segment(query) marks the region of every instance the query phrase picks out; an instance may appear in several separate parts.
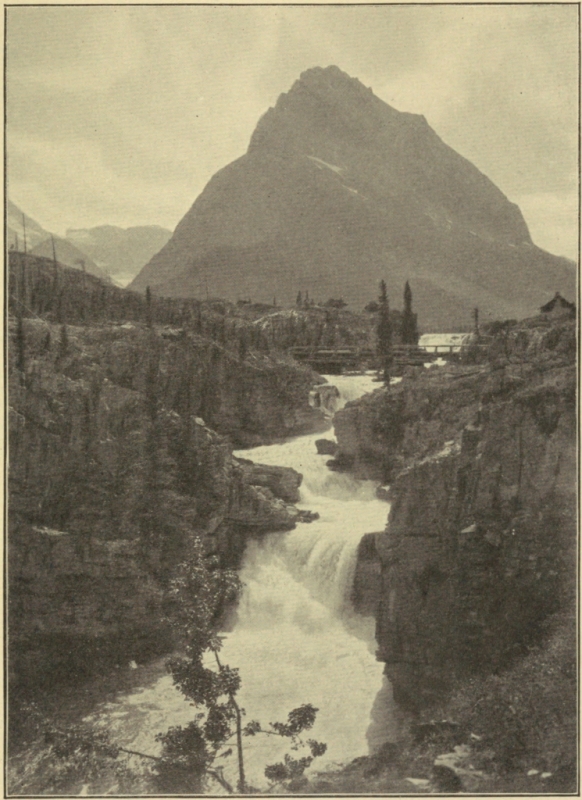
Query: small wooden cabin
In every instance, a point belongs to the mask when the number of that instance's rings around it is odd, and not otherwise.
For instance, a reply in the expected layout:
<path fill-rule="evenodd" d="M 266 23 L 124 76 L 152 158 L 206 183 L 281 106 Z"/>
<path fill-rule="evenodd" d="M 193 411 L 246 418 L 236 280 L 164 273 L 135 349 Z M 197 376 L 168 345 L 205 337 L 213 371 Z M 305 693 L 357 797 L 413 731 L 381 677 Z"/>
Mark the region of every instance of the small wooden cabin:
<path fill-rule="evenodd" d="M 556 292 L 554 298 L 544 305 L 540 307 L 540 312 L 545 315 L 551 318 L 566 317 L 573 317 L 575 314 L 575 304 L 570 302 L 563 298 L 559 292 Z"/>

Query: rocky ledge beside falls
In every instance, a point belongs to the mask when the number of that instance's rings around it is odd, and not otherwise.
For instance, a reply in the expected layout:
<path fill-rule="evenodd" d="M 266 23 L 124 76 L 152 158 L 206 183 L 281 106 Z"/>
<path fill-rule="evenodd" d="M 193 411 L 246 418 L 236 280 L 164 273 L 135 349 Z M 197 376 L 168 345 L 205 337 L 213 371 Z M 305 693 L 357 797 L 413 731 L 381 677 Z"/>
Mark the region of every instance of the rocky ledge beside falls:
<path fill-rule="evenodd" d="M 334 421 L 340 450 L 335 458 L 361 475 L 389 484 L 390 513 L 386 530 L 362 541 L 354 594 L 376 613 L 379 654 L 393 683 L 396 699 L 415 710 L 441 698 L 459 675 L 496 671 L 539 641 L 542 623 L 556 612 L 573 607 L 576 554 L 576 416 L 575 326 L 573 321 L 551 322 L 539 318 L 506 327 L 494 340 L 487 363 L 434 368 L 406 376 L 398 386 L 378 390 L 339 412 Z M 374 598 L 369 594 L 372 584 L 377 587 Z"/>
<path fill-rule="evenodd" d="M 193 334 L 169 335 L 167 328 L 127 325 L 61 326 L 35 319 L 11 321 L 10 376 L 9 632 L 11 677 L 16 685 L 51 683 L 59 676 L 71 681 L 106 664 L 140 660 L 169 646 L 164 617 L 165 587 L 177 562 L 187 557 L 193 537 L 202 539 L 207 553 L 218 556 L 222 566 L 237 567 L 248 538 L 272 531 L 292 529 L 306 514 L 295 508 L 301 476 L 292 469 L 265 467 L 232 456 L 233 441 L 266 442 L 324 422 L 323 414 L 309 406 L 309 390 L 319 376 L 291 363 L 251 353 L 243 360 L 232 357 L 215 344 Z"/>

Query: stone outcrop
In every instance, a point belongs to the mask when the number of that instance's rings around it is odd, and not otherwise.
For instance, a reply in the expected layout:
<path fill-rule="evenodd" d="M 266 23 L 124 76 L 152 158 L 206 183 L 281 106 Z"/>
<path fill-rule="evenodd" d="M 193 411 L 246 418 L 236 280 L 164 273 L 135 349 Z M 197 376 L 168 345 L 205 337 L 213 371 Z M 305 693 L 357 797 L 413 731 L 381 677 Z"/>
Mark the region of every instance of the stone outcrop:
<path fill-rule="evenodd" d="M 331 440 L 325 439 L 318 439 L 315 443 L 318 454 L 323 455 L 335 455 L 337 451 L 338 447 L 337 443 Z"/>
<path fill-rule="evenodd" d="M 543 621 L 555 611 L 573 606 L 576 552 L 576 391 L 574 323 L 551 323 L 535 320 L 512 328 L 492 362 L 443 372 L 429 370 L 425 375 L 404 380 L 388 392 L 380 391 L 339 413 L 336 428 L 341 454 L 347 452 L 360 472 L 389 481 L 390 515 L 385 533 L 366 536 L 361 545 L 354 589 L 356 601 L 369 609 L 376 606 L 379 657 L 385 661 L 398 701 L 415 709 L 438 697 L 455 676 L 478 671 L 495 671 L 538 639 Z M 371 586 L 379 587 L 375 598 Z"/>
<path fill-rule="evenodd" d="M 308 404 L 310 370 L 259 358 L 233 364 L 229 377 L 215 347 L 192 335 L 168 336 L 168 330 L 133 325 L 60 328 L 40 320 L 22 321 L 24 348 L 11 345 L 10 396 L 9 554 L 11 678 L 23 682 L 41 673 L 49 683 L 60 670 L 69 679 L 103 663 L 142 658 L 169 645 L 164 622 L 164 589 L 176 563 L 187 556 L 193 537 L 201 538 L 207 553 L 217 555 L 222 566 L 237 567 L 248 538 L 268 532 L 288 530 L 308 518 L 295 507 L 301 477 L 295 470 L 253 464 L 232 455 L 232 441 L 240 430 L 262 432 L 265 440 L 297 430 L 297 420 L 324 420 Z M 228 439 L 205 424 L 210 419 L 229 434 Z"/>
<path fill-rule="evenodd" d="M 237 457 L 237 462 L 242 466 L 243 476 L 243 482 L 249 485 L 267 488 L 277 497 L 289 503 L 295 503 L 299 501 L 299 488 L 303 476 L 292 468 L 261 464 Z"/>
<path fill-rule="evenodd" d="M 322 384 L 314 387 L 310 393 L 310 405 L 316 409 L 320 409 L 327 417 L 331 418 L 335 413 L 340 395 L 339 391 L 336 386 L 328 384 Z"/>
<path fill-rule="evenodd" d="M 73 682 L 117 664 L 126 664 L 131 660 L 140 661 L 171 646 L 169 633 L 164 623 L 164 597 L 162 588 L 144 563 L 136 540 L 108 540 L 92 539 L 42 526 L 21 526 L 12 529 L 9 550 L 9 607 L 10 681 L 15 692 L 51 685 L 54 680 L 62 679 Z"/>
<path fill-rule="evenodd" d="M 364 535 L 358 546 L 356 566 L 353 582 L 351 601 L 355 611 L 365 616 L 377 616 L 380 605 L 382 593 L 382 566 L 377 547 L 377 539 L 383 535 L 382 533 L 369 533 Z"/>

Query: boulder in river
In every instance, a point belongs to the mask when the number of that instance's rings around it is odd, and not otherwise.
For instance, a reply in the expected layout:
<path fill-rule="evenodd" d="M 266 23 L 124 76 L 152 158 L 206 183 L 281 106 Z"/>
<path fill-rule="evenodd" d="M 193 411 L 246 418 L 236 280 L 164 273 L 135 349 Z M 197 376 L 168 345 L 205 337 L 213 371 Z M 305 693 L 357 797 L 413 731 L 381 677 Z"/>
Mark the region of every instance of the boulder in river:
<path fill-rule="evenodd" d="M 323 455 L 328 455 L 335 456 L 338 449 L 337 443 L 331 440 L 326 439 L 322 438 L 323 439 L 317 439 L 315 443 L 318 454 Z"/>
<path fill-rule="evenodd" d="M 312 388 L 309 397 L 309 402 L 312 407 L 321 410 L 326 416 L 331 417 L 336 411 L 340 393 L 335 385 L 327 384 L 317 385 Z"/>
<path fill-rule="evenodd" d="M 295 470 L 289 467 L 275 466 L 256 463 L 246 459 L 237 459 L 243 470 L 243 483 L 254 486 L 258 486 L 270 489 L 274 496 L 288 503 L 295 503 L 299 501 L 299 489 L 303 476 Z"/>

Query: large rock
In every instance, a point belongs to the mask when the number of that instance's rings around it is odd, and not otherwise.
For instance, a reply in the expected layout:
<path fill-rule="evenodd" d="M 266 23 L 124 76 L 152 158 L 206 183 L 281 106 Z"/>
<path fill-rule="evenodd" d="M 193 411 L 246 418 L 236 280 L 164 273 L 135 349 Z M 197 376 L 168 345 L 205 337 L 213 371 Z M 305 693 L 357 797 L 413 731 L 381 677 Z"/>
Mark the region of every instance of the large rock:
<path fill-rule="evenodd" d="M 159 295 L 199 296 L 206 276 L 211 275 L 214 294 L 236 301 L 243 296 L 269 303 L 275 294 L 282 304 L 293 305 L 299 290 L 319 299 L 342 297 L 360 310 L 375 295 L 380 278 L 386 279 L 389 297 L 400 297 L 406 280 L 410 280 L 417 312 L 425 329 L 447 329 L 452 320 L 469 321 L 474 307 L 479 306 L 483 318 L 518 318 L 531 314 L 558 289 L 569 299 L 575 294 L 576 273 L 573 262 L 549 254 L 533 245 L 520 209 L 472 164 L 445 144 L 421 115 L 399 112 L 382 101 L 358 81 L 334 66 L 307 70 L 259 121 L 246 154 L 216 173 L 179 224 L 169 242 L 152 258 L 131 285 L 142 292 L 149 284 Z"/>
<path fill-rule="evenodd" d="M 334 414 L 337 408 L 338 402 L 340 397 L 340 393 L 336 386 L 327 383 L 314 386 L 310 393 L 309 401 L 311 406 L 317 409 L 321 409 L 325 415 L 331 418 Z"/>
<path fill-rule="evenodd" d="M 244 483 L 255 486 L 268 488 L 274 496 L 288 503 L 296 503 L 300 500 L 299 489 L 302 479 L 302 475 L 292 468 L 260 464 L 246 459 L 238 458 L 238 463 L 242 465 Z"/>
<path fill-rule="evenodd" d="M 359 448 L 371 448 L 371 464 L 382 451 L 392 467 L 389 496 L 391 507 L 386 532 L 363 539 L 356 572 L 356 591 L 366 605 L 367 590 L 380 564 L 380 602 L 377 614 L 378 655 L 385 662 L 396 700 L 416 710 L 441 699 L 456 676 L 482 670 L 495 671 L 539 637 L 542 621 L 561 608 L 572 608 L 575 595 L 576 531 L 576 393 L 575 351 L 568 342 L 574 323 L 551 326 L 516 325 L 507 351 L 514 360 L 517 346 L 527 358 L 502 364 L 497 360 L 474 376 L 462 368 L 449 379 L 433 371 L 414 381 L 405 380 L 388 392 L 364 399 L 359 405 L 362 440 L 351 456 L 362 461 Z M 386 417 L 396 402 L 403 409 L 398 436 Z M 340 447 L 344 446 L 341 429 L 337 429 Z M 358 403 L 346 413 L 352 418 Z M 365 439 L 373 430 L 373 442 Z"/>
<path fill-rule="evenodd" d="M 358 546 L 357 553 L 356 567 L 353 582 L 352 594 L 351 598 L 354 609 L 357 613 L 367 616 L 376 616 L 382 599 L 382 564 L 376 546 L 376 540 L 381 534 L 369 533 L 364 535 Z"/>
<path fill-rule="evenodd" d="M 323 455 L 329 455 L 334 456 L 338 449 L 338 445 L 336 441 L 325 439 L 318 439 L 315 443 L 318 454 Z"/>

